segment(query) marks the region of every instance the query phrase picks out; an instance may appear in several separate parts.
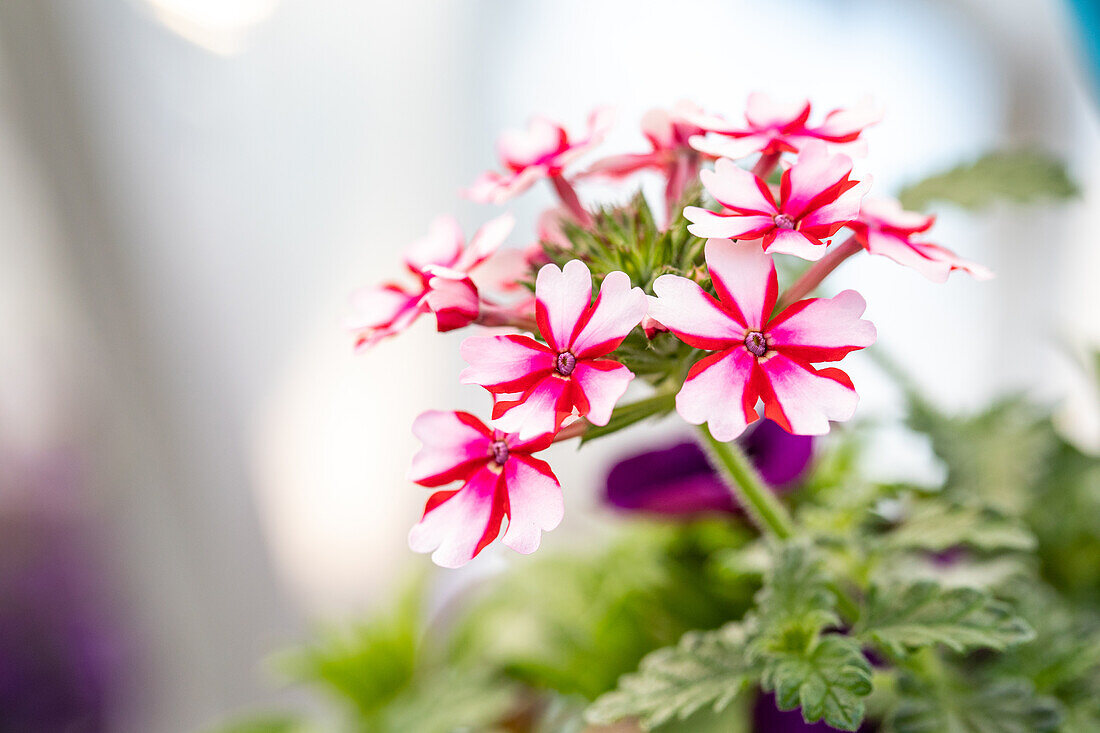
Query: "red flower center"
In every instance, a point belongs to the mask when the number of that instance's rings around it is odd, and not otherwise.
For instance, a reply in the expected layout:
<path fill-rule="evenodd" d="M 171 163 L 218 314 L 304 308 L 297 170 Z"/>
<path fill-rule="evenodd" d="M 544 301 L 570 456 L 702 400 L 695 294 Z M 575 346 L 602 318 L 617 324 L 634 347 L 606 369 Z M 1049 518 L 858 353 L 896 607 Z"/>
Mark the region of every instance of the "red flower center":
<path fill-rule="evenodd" d="M 780 229 L 789 230 L 795 229 L 796 223 L 792 217 L 783 213 L 779 213 L 774 216 L 773 219 L 775 226 Z"/>
<path fill-rule="evenodd" d="M 502 440 L 494 440 L 489 447 L 489 451 L 492 461 L 499 466 L 503 466 L 509 458 L 510 453 L 506 441 Z"/>
<path fill-rule="evenodd" d="M 555 369 L 557 373 L 563 376 L 569 376 L 575 368 L 576 364 L 576 357 L 571 353 L 567 351 L 558 354 L 555 361 Z"/>
<path fill-rule="evenodd" d="M 767 351 L 767 343 L 765 335 L 758 331 L 751 331 L 745 336 L 744 343 L 746 349 L 756 357 L 763 357 Z"/>

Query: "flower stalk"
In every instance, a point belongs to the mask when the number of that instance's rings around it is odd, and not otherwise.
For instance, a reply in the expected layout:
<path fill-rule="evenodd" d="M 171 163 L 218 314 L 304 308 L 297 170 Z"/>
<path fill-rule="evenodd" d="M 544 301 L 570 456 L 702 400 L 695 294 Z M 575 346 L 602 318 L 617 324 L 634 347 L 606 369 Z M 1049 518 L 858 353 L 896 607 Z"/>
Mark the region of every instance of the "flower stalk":
<path fill-rule="evenodd" d="M 776 307 L 781 310 L 810 294 L 829 274 L 850 257 L 863 249 L 854 235 L 841 243 L 830 248 L 823 258 L 816 262 L 781 295 Z"/>
<path fill-rule="evenodd" d="M 700 430 L 701 442 L 716 469 L 726 482 L 728 487 L 740 506 L 744 508 L 758 528 L 765 534 L 781 540 L 791 538 L 794 533 L 794 523 L 786 508 L 765 483 L 740 446 L 735 442 L 724 442 L 717 440 L 705 425 Z"/>

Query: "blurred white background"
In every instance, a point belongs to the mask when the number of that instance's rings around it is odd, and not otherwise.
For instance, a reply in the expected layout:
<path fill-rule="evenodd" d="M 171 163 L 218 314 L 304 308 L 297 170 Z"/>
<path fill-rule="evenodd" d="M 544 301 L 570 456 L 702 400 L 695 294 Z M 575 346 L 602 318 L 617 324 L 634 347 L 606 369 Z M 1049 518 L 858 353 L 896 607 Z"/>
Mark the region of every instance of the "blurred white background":
<path fill-rule="evenodd" d="M 888 110 L 886 120 L 868 134 L 876 191 L 880 194 L 1006 143 L 1031 142 L 1068 159 L 1085 196 L 1068 206 L 942 212 L 935 240 L 998 271 L 998 279 L 980 285 L 960 275 L 940 287 L 881 258 L 849 262 L 835 283 L 864 291 L 884 346 L 944 405 L 968 410 L 1009 387 L 1084 400 L 1065 347 L 1100 342 L 1100 251 L 1096 246 L 1100 137 L 1094 94 L 1074 52 L 1072 18 L 1057 0 L 770 0 L 766 2 L 476 2 L 305 0 L 11 0 L 0 6 L 0 507 L 31 503 L 42 467 L 63 459 L 77 467 L 73 502 L 89 519 L 122 590 L 116 599 L 138 659 L 129 685 L 140 692 L 111 729 L 149 732 L 193 730 L 260 702 L 302 703 L 273 688 L 260 666 L 266 655 L 305 637 L 313 620 L 345 618 L 372 607 L 408 573 L 429 562 L 408 552 L 404 539 L 427 494 L 402 478 L 414 445 L 408 424 L 423 408 L 484 408 L 480 392 L 457 386 L 459 335 L 435 336 L 428 322 L 358 358 L 341 326 L 350 289 L 398 273 L 400 251 L 438 213 L 455 213 L 470 232 L 498 210 L 466 203 L 456 193 L 495 162 L 495 135 L 538 112 L 577 126 L 595 104 L 615 104 L 620 118 L 607 150 L 639 149 L 638 119 L 644 110 L 685 98 L 736 118 L 749 91 L 812 99 L 821 112 L 872 95 Z M 592 493 L 609 460 L 635 438 L 630 433 L 572 458 L 572 446 L 554 447 L 571 517 L 544 545 L 561 546 L 599 532 Z M 890 415 L 899 402 L 867 361 L 851 364 L 868 414 Z M 541 187 L 517 203 L 516 246 L 534 239 L 533 219 L 552 199 Z M 462 572 L 474 577 L 516 557 L 489 553 Z"/>

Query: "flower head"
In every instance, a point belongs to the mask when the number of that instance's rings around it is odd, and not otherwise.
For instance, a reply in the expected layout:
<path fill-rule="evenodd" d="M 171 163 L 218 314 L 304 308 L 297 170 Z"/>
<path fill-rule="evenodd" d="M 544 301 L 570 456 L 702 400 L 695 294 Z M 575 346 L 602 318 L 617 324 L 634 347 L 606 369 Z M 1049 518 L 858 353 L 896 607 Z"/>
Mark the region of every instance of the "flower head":
<path fill-rule="evenodd" d="M 482 270 L 489 274 L 494 256 L 514 225 L 514 218 L 507 214 L 489 221 L 476 232 L 467 245 L 457 222 L 452 217 L 440 217 L 433 222 L 428 234 L 412 243 L 405 251 L 405 265 L 416 280 L 413 285 L 388 282 L 376 287 L 361 289 L 352 294 L 352 315 L 346 326 L 356 334 L 356 349 L 363 350 L 383 339 L 401 332 L 415 321 L 422 313 L 431 312 L 436 315 L 438 331 L 447 331 L 467 325 L 478 317 L 480 301 L 479 292 L 474 280 L 480 280 Z M 497 282 L 488 282 L 490 287 L 499 286 Z"/>
<path fill-rule="evenodd" d="M 524 335 L 469 337 L 461 345 L 461 354 L 470 366 L 461 374 L 462 383 L 481 385 L 498 397 L 493 412 L 494 426 L 525 439 L 558 430 L 565 419 L 574 413 L 597 425 L 607 425 L 613 408 L 635 375 L 618 361 L 600 358 L 615 350 L 646 313 L 648 300 L 640 288 L 631 288 L 629 277 L 623 272 L 611 272 L 605 277 L 596 300 L 592 302 L 592 276 L 586 264 L 574 259 L 560 269 L 551 263 L 540 269 L 536 279 L 536 323 L 546 344 Z"/>
<path fill-rule="evenodd" d="M 749 95 L 744 124 L 731 123 L 717 116 L 697 114 L 689 116 L 689 120 L 713 135 L 692 137 L 691 143 L 698 151 L 717 157 L 727 157 L 735 160 L 757 153 L 767 155 L 788 152 L 797 153 L 810 141 L 816 140 L 836 145 L 855 143 L 865 128 L 881 120 L 882 112 L 867 101 L 849 109 L 837 109 L 828 113 L 821 125 L 813 126 L 808 124 L 811 113 L 810 101 L 802 100 L 792 103 L 778 102 L 758 92 Z"/>
<path fill-rule="evenodd" d="M 718 160 L 714 171 L 702 171 L 701 180 L 708 191 L 725 210 L 716 213 L 699 207 L 686 207 L 683 214 L 693 223 L 688 229 L 698 237 L 761 239 L 765 251 L 796 255 L 808 260 L 817 260 L 823 256 L 827 239 L 858 216 L 861 200 L 870 182 L 851 179 L 852 161 L 845 154 L 830 155 L 821 142 L 814 142 L 804 147 L 795 164 L 782 174 L 778 200 L 764 180 L 738 166 L 728 159 Z"/>
<path fill-rule="evenodd" d="M 849 420 L 859 399 L 847 374 L 836 368 L 817 369 L 814 363 L 838 361 L 851 352 L 875 342 L 875 327 L 861 318 L 866 303 L 856 291 L 847 290 L 833 298 L 801 300 L 772 318 L 778 295 L 776 271 L 770 257 L 752 243 L 713 239 L 706 243 L 705 257 L 717 300 L 690 279 L 666 274 L 654 281 L 655 298 L 651 298 L 650 315 L 691 346 L 714 352 L 695 363 L 676 399 L 677 412 L 690 424 L 708 423 L 714 437 L 725 442 L 734 439 L 759 417 L 755 406 L 762 401 L 765 415 L 791 433 L 807 435 L 825 434 L 829 429 L 829 420 Z"/>
<path fill-rule="evenodd" d="M 608 108 L 599 108 L 590 114 L 584 136 L 571 137 L 563 126 L 540 116 L 531 120 L 526 130 L 505 132 L 498 140 L 497 148 L 504 172 L 489 171 L 481 175 L 465 193 L 471 199 L 478 202 L 500 204 L 526 190 L 540 179 L 560 177 L 566 167 L 602 140 L 612 124 L 613 114 Z"/>
<path fill-rule="evenodd" d="M 888 257 L 898 263 L 910 267 L 934 282 L 945 282 L 951 271 L 958 270 L 965 271 L 979 281 L 992 278 L 992 272 L 980 265 L 966 260 L 947 249 L 931 243 L 914 241 L 913 237 L 928 231 L 936 217 L 903 210 L 900 203 L 892 199 L 878 199 L 870 198 L 863 201 L 858 220 L 849 224 L 858 241 L 868 252 Z"/>
<path fill-rule="evenodd" d="M 502 524 L 508 523 L 501 542 L 519 552 L 529 554 L 539 547 L 542 531 L 551 531 L 561 522 L 564 509 L 560 484 L 547 463 L 531 455 L 551 445 L 553 435 L 543 435 L 524 441 L 515 436 L 492 430 L 470 413 L 461 412 L 427 411 L 414 420 L 413 432 L 423 443 L 422 449 L 414 456 L 408 477 L 416 483 L 431 489 L 461 481 L 461 487 L 437 492 L 428 499 L 422 519 L 409 532 L 409 545 L 415 552 L 433 552 L 432 560 L 443 567 L 458 567 L 469 561 L 501 534 Z"/>
<path fill-rule="evenodd" d="M 642 117 L 642 130 L 651 147 L 649 152 L 612 156 L 595 162 L 582 175 L 621 180 L 643 170 L 655 170 L 665 175 L 667 181 L 666 198 L 672 204 L 682 198 L 685 189 L 698 173 L 699 164 L 703 156 L 689 144 L 691 138 L 704 132 L 703 128 L 691 122 L 691 117 L 702 115 L 702 110 L 690 102 L 682 100 L 669 110 L 653 108 Z"/>

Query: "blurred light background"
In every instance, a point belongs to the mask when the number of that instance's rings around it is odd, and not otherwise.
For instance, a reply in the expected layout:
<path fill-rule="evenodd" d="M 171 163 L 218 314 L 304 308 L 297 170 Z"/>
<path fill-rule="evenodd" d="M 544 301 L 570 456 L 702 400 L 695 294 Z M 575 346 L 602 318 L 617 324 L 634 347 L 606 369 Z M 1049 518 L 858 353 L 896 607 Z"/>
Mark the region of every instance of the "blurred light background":
<path fill-rule="evenodd" d="M 457 386 L 459 335 L 436 337 L 427 323 L 359 358 L 340 326 L 350 289 L 397 272 L 400 251 L 438 213 L 456 213 L 470 231 L 496 212 L 456 195 L 494 161 L 494 137 L 538 112 L 577 126 L 597 103 L 616 105 L 620 122 L 607 147 L 622 152 L 643 143 L 635 124 L 644 110 L 685 98 L 735 117 L 752 89 L 787 98 L 809 96 L 822 111 L 872 95 L 886 107 L 887 119 L 867 136 L 879 194 L 1007 143 L 1031 142 L 1067 159 L 1085 195 L 1070 206 L 941 213 L 937 241 L 997 270 L 998 279 L 979 285 L 960 275 L 939 287 L 882 259 L 849 263 L 835 284 L 863 290 L 885 347 L 942 404 L 967 410 L 1012 387 L 1050 399 L 1086 400 L 1066 348 L 1100 341 L 1100 254 L 1094 228 L 1100 209 L 1100 147 L 1095 80 L 1096 16 L 1089 4 L 1041 0 L 773 0 L 766 2 L 480 2 L 305 0 L 5 0 L 0 9 L 0 574 L 0 730 L 63 730 L 49 715 L 70 710 L 84 729 L 152 732 L 202 729 L 225 714 L 265 703 L 309 705 L 272 685 L 262 663 L 271 653 L 306 637 L 313 623 L 365 612 L 426 559 L 409 554 L 404 538 L 425 497 L 402 477 L 415 445 L 407 426 L 428 407 L 485 407 L 481 393 Z M 544 544 L 558 547 L 602 532 L 591 490 L 610 459 L 635 438 L 630 432 L 571 460 L 572 446 L 554 448 L 571 516 Z M 867 415 L 893 415 L 899 401 L 868 362 L 852 361 Z M 552 199 L 541 188 L 518 202 L 517 246 L 534 239 L 533 219 Z M 883 467 L 921 463 L 920 446 L 884 443 Z M 516 557 L 489 553 L 447 582 L 469 582 Z M 1083 441 L 1096 440 L 1100 426 L 1075 423 L 1072 408 L 1066 419 Z"/>

